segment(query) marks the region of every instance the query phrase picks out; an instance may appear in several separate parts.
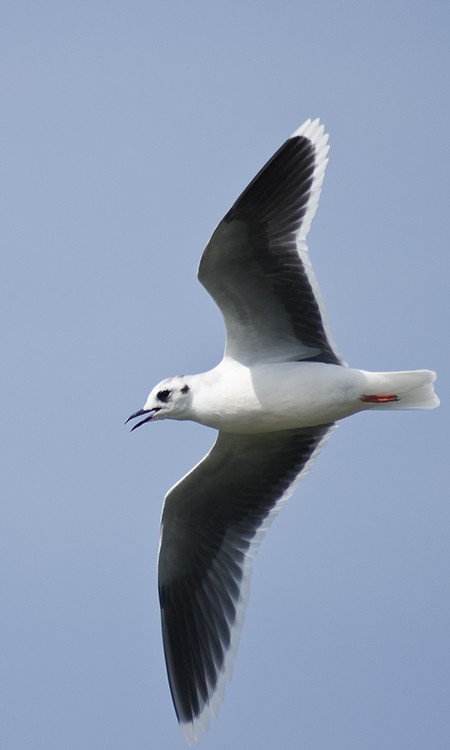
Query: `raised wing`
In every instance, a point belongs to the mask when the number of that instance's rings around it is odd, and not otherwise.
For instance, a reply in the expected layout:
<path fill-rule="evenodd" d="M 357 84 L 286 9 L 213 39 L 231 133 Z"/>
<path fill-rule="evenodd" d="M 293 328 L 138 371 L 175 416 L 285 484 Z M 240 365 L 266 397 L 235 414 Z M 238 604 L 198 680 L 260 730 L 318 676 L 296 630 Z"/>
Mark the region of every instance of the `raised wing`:
<path fill-rule="evenodd" d="M 337 364 L 343 363 L 334 350 L 318 288 L 309 260 L 305 239 L 317 207 L 327 160 L 328 138 L 318 120 L 308 120 L 287 140 L 248 186 L 215 230 L 203 254 L 199 267 L 198 278 L 214 299 L 223 314 L 227 332 L 226 354 L 246 364 L 264 361 L 309 360 Z"/>
<path fill-rule="evenodd" d="M 333 425 L 258 435 L 240 435 L 220 433 L 210 453 L 167 494 L 163 508 L 158 573 L 164 650 L 170 686 L 177 716 L 187 740 L 191 742 L 197 739 L 207 727 L 211 716 L 216 714 L 237 648 L 247 597 L 252 560 L 263 534 L 276 512 L 293 491 L 296 483 L 308 468 Z"/>

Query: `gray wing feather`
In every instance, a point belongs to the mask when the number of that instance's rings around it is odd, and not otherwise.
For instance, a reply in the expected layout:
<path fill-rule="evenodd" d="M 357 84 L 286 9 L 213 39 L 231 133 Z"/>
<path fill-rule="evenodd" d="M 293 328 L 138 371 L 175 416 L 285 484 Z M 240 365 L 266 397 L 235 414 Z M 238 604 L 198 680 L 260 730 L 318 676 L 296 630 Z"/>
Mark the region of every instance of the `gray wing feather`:
<path fill-rule="evenodd" d="M 176 712 L 187 739 L 191 741 L 198 738 L 218 708 L 236 649 L 244 612 L 252 557 L 267 526 L 280 505 L 292 492 L 296 482 L 305 471 L 329 432 L 331 424 L 307 429 L 248 436 L 220 433 L 210 453 L 168 493 L 163 509 L 159 561 L 159 589 L 164 649 L 170 686 Z"/>
<path fill-rule="evenodd" d="M 305 360 L 343 364 L 334 350 L 317 284 L 309 261 L 305 238 L 317 206 L 327 159 L 327 138 L 319 122 L 307 123 L 286 141 L 252 181 L 217 227 L 202 256 L 198 276 L 221 310 L 227 329 L 227 354 L 245 363 L 260 361 Z"/>

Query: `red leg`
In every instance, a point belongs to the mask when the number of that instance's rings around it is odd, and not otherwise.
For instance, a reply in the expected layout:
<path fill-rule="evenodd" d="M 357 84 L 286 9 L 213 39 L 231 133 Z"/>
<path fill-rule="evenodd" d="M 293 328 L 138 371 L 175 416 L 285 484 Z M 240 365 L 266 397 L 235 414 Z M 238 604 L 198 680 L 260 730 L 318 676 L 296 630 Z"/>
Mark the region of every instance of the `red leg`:
<path fill-rule="evenodd" d="M 360 400 L 365 403 L 373 403 L 380 404 L 399 401 L 401 399 L 396 395 L 392 394 L 387 395 L 364 395 L 360 397 Z"/>

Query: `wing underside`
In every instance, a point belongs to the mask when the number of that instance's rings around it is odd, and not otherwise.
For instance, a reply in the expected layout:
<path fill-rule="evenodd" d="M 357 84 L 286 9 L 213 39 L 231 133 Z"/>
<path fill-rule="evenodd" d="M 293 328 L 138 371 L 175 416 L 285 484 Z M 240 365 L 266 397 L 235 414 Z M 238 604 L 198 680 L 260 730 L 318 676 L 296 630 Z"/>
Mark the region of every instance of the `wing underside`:
<path fill-rule="evenodd" d="M 318 287 L 309 260 L 305 239 L 317 207 L 327 160 L 327 136 L 318 121 L 308 121 L 286 141 L 252 181 L 217 227 L 204 251 L 199 268 L 199 279 L 214 299 L 223 314 L 227 331 L 226 354 L 246 364 L 274 361 L 305 360 L 341 364 L 341 360 L 334 349 Z"/>
<path fill-rule="evenodd" d="M 159 562 L 159 588 L 164 649 L 170 686 L 177 716 L 188 741 L 196 740 L 207 726 L 211 715 L 217 712 L 237 647 L 247 596 L 252 559 L 264 532 L 283 501 L 291 494 L 296 483 L 307 469 L 330 430 L 331 424 L 307 429 L 249 436 L 221 433 L 209 454 L 167 494 L 163 510 Z"/>

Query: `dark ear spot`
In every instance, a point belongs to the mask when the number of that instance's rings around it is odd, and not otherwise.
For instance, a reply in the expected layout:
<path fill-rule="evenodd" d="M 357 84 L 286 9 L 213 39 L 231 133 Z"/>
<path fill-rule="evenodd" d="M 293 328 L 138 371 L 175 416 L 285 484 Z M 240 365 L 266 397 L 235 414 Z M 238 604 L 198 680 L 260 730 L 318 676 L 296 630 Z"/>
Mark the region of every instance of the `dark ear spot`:
<path fill-rule="evenodd" d="M 189 392 L 189 390 L 190 390 L 188 385 L 184 385 L 181 389 L 181 393 L 185 394 Z"/>

